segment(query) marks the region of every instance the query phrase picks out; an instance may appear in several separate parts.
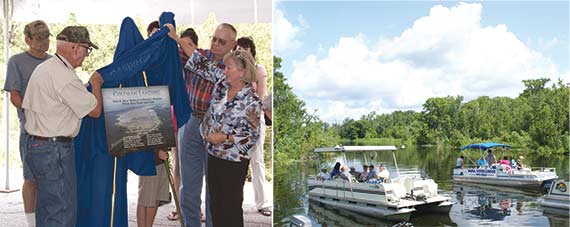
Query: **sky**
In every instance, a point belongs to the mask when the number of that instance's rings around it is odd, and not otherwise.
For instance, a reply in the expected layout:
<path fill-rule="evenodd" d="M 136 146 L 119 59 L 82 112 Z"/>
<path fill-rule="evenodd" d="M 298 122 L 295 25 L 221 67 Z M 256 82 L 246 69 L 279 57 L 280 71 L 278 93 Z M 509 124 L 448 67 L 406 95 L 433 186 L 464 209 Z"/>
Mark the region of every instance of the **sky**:
<path fill-rule="evenodd" d="M 523 1 L 445 2 L 371 2 L 279 1 L 274 3 L 273 22 L 273 54 L 283 59 L 281 71 L 297 96 L 306 102 L 308 111 L 316 113 L 323 121 L 340 123 L 346 118 L 358 119 L 363 115 L 374 111 L 378 113 L 390 113 L 396 110 L 422 110 L 422 105 L 429 97 L 462 96 L 466 102 L 481 96 L 499 96 L 516 97 L 524 90 L 523 79 L 549 78 L 555 82 L 560 78 L 566 83 L 570 82 L 569 55 L 569 1 L 537 2 Z"/>

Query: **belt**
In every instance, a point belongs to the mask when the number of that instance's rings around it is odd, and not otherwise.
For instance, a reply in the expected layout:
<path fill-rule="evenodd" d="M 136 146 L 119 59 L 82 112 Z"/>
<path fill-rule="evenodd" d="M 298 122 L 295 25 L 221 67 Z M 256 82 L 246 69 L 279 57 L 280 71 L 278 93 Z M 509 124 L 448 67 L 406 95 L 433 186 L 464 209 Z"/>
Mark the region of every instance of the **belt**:
<path fill-rule="evenodd" d="M 32 135 L 31 137 L 36 140 L 42 141 L 59 142 L 70 142 L 74 139 L 71 137 L 65 137 L 61 136 L 53 137 L 44 137 Z"/>
<path fill-rule="evenodd" d="M 205 114 L 206 113 L 200 112 L 192 112 L 191 115 L 197 118 L 203 119 L 203 118 Z"/>

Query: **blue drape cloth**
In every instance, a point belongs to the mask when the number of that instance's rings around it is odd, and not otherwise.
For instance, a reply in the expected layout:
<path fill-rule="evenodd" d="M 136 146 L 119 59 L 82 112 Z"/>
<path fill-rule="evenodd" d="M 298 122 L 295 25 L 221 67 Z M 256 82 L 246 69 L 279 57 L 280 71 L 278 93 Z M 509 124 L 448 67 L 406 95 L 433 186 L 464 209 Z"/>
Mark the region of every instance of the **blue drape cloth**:
<path fill-rule="evenodd" d="M 149 39 L 144 40 L 133 20 L 128 17 L 123 20 L 113 63 L 98 70 L 104 81 L 103 88 L 117 88 L 119 84 L 123 87 L 145 86 L 141 71 L 146 71 L 148 85 L 168 85 L 172 102 L 177 120 L 177 127 L 184 125 L 189 118 L 191 112 L 187 94 L 182 77 L 183 69 L 179 56 L 176 42 L 167 36 L 168 29 L 163 27 Z M 83 119 L 80 132 L 74 140 L 74 147 L 76 155 L 78 206 L 78 217 L 77 226 L 84 227 L 110 226 L 113 179 L 114 157 L 109 154 L 105 132 L 105 125 L 104 116 L 97 118 L 87 117 Z M 153 152 L 136 152 L 117 159 L 114 226 L 128 226 L 126 182 L 128 169 L 141 176 L 156 175 L 154 156 Z M 160 18 L 160 24 L 172 23 L 174 25 L 174 14 L 168 12 L 162 14 Z"/>

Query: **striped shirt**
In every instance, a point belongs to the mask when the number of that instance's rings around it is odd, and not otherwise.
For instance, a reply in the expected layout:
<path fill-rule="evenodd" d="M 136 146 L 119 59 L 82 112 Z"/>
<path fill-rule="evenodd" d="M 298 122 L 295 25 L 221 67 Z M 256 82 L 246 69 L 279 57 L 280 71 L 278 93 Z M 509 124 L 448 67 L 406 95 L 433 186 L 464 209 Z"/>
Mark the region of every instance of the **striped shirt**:
<path fill-rule="evenodd" d="M 194 74 L 194 73 L 185 68 L 184 71 L 184 75 L 191 108 L 195 112 L 203 114 L 208 110 L 212 96 L 213 89 L 215 84 Z M 208 60 L 212 61 L 214 56 L 210 50 L 198 49 L 197 51 L 202 55 L 206 57 Z M 225 67 L 224 63 L 221 60 L 214 64 L 219 68 L 223 70 Z"/>

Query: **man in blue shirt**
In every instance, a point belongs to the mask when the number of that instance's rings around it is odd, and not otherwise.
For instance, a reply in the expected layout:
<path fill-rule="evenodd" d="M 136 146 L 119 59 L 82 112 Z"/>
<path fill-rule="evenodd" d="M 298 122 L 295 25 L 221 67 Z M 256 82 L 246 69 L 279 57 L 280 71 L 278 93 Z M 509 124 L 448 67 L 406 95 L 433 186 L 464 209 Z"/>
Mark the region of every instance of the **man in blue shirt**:
<path fill-rule="evenodd" d="M 35 208 L 37 187 L 32 173 L 28 165 L 24 160 L 28 135 L 24 129 L 25 121 L 24 111 L 22 108 L 22 104 L 25 92 L 32 73 L 39 64 L 51 57 L 47 52 L 49 48 L 49 36 L 51 35 L 47 24 L 43 21 L 37 20 L 25 25 L 24 32 L 25 41 L 29 48 L 25 51 L 11 57 L 8 62 L 4 90 L 10 93 L 10 101 L 17 109 L 17 114 L 20 124 L 20 134 L 19 145 L 20 155 L 23 167 L 24 182 L 22 188 L 22 194 L 25 214 L 29 226 L 35 226 L 34 212 Z"/>

